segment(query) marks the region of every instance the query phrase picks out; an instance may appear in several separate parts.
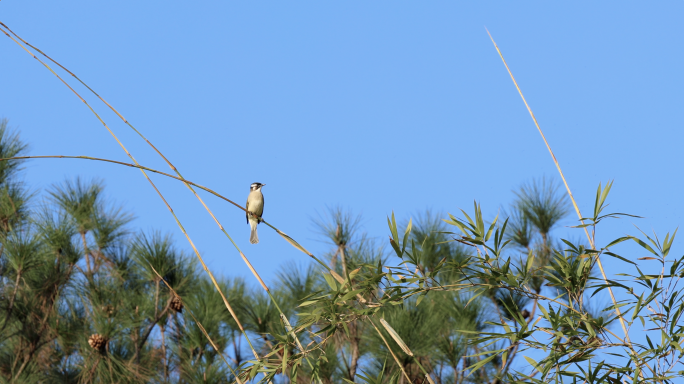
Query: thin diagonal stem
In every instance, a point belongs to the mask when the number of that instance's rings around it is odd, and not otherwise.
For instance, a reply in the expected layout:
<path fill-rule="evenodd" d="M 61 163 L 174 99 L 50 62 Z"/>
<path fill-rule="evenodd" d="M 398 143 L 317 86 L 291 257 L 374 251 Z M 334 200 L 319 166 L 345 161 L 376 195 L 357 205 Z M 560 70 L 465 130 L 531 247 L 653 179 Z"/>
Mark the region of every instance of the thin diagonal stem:
<path fill-rule="evenodd" d="M 582 215 L 560 166 L 548 142 L 522 92 L 519 86 L 505 60 L 499 48 L 487 29 L 488 34 L 518 91 L 544 142 L 558 170 L 580 221 L 584 224 Z M 608 290 L 625 335 L 625 340 L 633 352 L 634 351 L 627 329 L 626 325 L 612 290 L 610 286 L 607 286 Z M 604 280 L 608 285 L 608 280 L 601 262 L 599 255 L 597 253 L 596 260 Z M 588 240 L 592 248 L 595 249 L 595 244 L 586 227 L 583 227 Z"/>
<path fill-rule="evenodd" d="M 17 35 L 3 23 L 0 24 L 25 44 L 32 48 L 69 73 L 104 103 L 160 155 L 179 177 L 174 177 L 184 183 L 201 203 L 222 231 L 229 239 L 260 283 L 267 292 L 281 314 L 281 318 L 285 323 L 286 331 L 291 332 L 299 347 L 303 351 L 302 347 L 288 320 L 271 294 L 270 291 L 246 257 L 202 199 L 180 173 L 176 167 L 140 132 L 127 121 L 123 116 L 77 76 L 34 46 L 30 44 Z M 146 167 L 142 167 L 128 151 L 123 144 L 88 103 L 70 86 L 46 64 L 39 59 L 3 30 L 3 32 L 48 69 L 86 104 L 91 111 L 106 128 L 129 157 L 135 164 L 125 164 L 139 169 L 155 189 L 164 202 L 194 250 L 197 256 L 214 284 L 221 294 L 227 307 L 243 332 L 257 359 L 259 358 L 241 325 L 217 284 L 213 276 L 204 263 L 200 255 L 189 236 L 166 200 L 145 172 Z M 266 223 L 287 241 L 328 269 L 326 265 L 305 249 L 294 240 L 270 224 Z M 236 206 L 243 208 L 231 201 Z"/>
<path fill-rule="evenodd" d="M 235 377 L 238 384 L 243 384 L 238 375 L 226 360 L 222 350 L 217 346 L 211 338 L 208 333 L 203 326 L 194 315 L 190 309 L 186 308 L 187 313 L 189 313 L 192 318 L 198 326 L 203 334 L 205 335 L 210 343 L 214 349 L 220 356 L 226 365 Z M 150 267 L 159 278 L 176 297 L 181 298 L 181 297 L 169 284 L 166 280 L 161 277 L 150 263 Z M 242 326 L 238 323 L 240 327 Z"/>
<path fill-rule="evenodd" d="M 148 176 L 144 169 L 139 168 L 145 177 L 152 186 L 164 203 L 174 218 L 177 224 L 188 241 L 204 269 L 208 274 L 212 282 L 221 295 L 225 305 L 233 317 L 240 327 L 257 360 L 259 360 L 259 356 L 241 325 L 235 313 L 225 297 L 213 275 L 204 262 L 199 252 L 175 213 L 171 207 L 157 187 Z M 89 109 L 103 125 L 112 136 L 127 155 L 136 165 L 139 165 L 137 161 L 103 120 L 85 100 L 48 65 L 36 56 L 4 30 L 0 28 L 3 33 L 49 70 L 53 74 L 79 98 Z M 5 24 L 0 22 L 1 25 L 15 35 Z"/>
<path fill-rule="evenodd" d="M 400 362 L 398 358 L 395 354 L 391 348 L 389 344 L 381 332 L 371 319 L 369 317 L 369 321 L 383 341 L 397 364 L 404 375 L 408 382 L 409 383 L 411 383 L 411 380 L 404 369 L 403 365 Z"/>
<path fill-rule="evenodd" d="M 264 283 L 249 262 L 247 258 L 221 224 L 210 209 L 192 187 L 191 185 L 185 182 L 185 179 L 178 170 L 152 143 L 113 107 L 83 81 L 65 67 L 57 62 L 39 49 L 25 41 L 4 24 L 0 23 L 4 27 L 25 44 L 31 47 L 70 74 L 89 90 L 105 104 L 123 121 L 132 129 L 161 157 L 178 176 L 181 180 L 200 202 L 215 222 L 221 231 L 226 235 L 260 283 L 273 299 L 269 291 Z M 276 303 L 276 306 L 281 314 L 281 318 L 285 321 L 285 329 L 292 328 L 289 322 Z M 301 350 L 303 349 L 296 335 L 292 331 L 293 336 Z M 128 155 L 135 161 L 132 156 Z M 123 144 L 120 143 L 123 149 Z"/>

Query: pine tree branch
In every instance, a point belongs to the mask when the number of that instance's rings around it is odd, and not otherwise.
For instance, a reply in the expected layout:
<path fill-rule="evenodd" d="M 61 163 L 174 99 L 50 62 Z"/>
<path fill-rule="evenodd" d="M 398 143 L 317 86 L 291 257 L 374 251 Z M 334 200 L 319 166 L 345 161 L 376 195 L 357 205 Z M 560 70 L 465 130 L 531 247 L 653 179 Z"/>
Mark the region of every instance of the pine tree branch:
<path fill-rule="evenodd" d="M 15 281 L 15 285 L 13 291 L 8 307 L 7 313 L 2 328 L 0 328 L 0 332 L 2 332 L 6 327 L 9 322 L 10 317 L 12 312 L 14 303 L 18 289 L 21 276 L 21 270 L 17 271 L 17 276 Z"/>
<path fill-rule="evenodd" d="M 172 301 L 173 297 L 169 297 L 169 298 L 165 307 L 156 317 L 145 332 L 139 344 L 137 345 L 135 354 L 131 360 L 134 361 L 139 362 L 139 353 L 142 348 L 146 342 L 153 329 L 159 321 L 169 309 Z"/>

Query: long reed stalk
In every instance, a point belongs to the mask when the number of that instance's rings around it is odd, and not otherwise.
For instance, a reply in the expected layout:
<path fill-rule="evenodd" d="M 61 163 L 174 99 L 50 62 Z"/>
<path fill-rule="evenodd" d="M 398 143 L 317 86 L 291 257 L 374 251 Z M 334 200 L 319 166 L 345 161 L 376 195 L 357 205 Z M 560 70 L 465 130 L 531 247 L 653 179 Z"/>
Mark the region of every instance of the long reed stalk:
<path fill-rule="evenodd" d="M 370 318 L 369 317 L 369 321 L 383 341 L 386 346 L 393 357 L 393 358 L 403 374 L 409 383 L 411 383 L 411 379 L 410 378 L 406 372 L 403 366 L 396 355 L 391 348 L 389 344 L 382 333 Z"/>
<path fill-rule="evenodd" d="M 215 278 L 204 262 L 199 252 L 185 229 L 175 213 L 163 195 L 149 177 L 143 168 L 139 168 L 143 174 L 162 200 L 174 218 L 178 226 L 190 244 L 195 254 L 210 278 L 215 287 L 221 295 L 225 305 L 240 328 L 250 347 L 256 359 L 260 360 L 259 356 L 248 337 L 227 299 L 221 290 Z M 4 29 L 0 28 L 3 33 L 23 49 L 30 55 L 37 60 L 62 82 L 66 86 L 82 101 L 103 125 L 116 141 L 129 158 L 137 165 L 139 165 L 137 161 L 99 115 L 86 100 L 55 72 L 51 67 L 41 60 L 15 39 Z M 0 26 L 5 28 L 18 38 L 24 41 L 8 28 L 4 23 L 0 22 Z"/>
<path fill-rule="evenodd" d="M 193 320 L 198 326 L 201 332 L 203 333 L 214 349 L 219 355 L 231 372 L 235 377 L 238 384 L 243 384 L 239 376 L 226 360 L 222 350 L 217 346 L 211 338 L 206 330 L 203 326 L 194 315 L 189 308 L 185 308 L 186 313 L 190 314 Z M 149 266 L 154 272 L 160 280 L 164 282 L 168 289 L 177 297 L 182 298 L 170 285 L 156 270 L 150 263 Z M 240 327 L 242 326 L 238 323 Z"/>
<path fill-rule="evenodd" d="M 569 186 L 558 161 L 553 152 L 537 120 L 504 58 L 498 46 L 487 29 L 487 32 L 510 76 L 524 103 L 547 148 L 562 179 L 577 215 L 581 223 L 584 224 L 583 217 Z M 629 336 L 628 330 L 614 294 L 610 286 L 598 253 L 594 256 L 602 276 L 607 286 L 614 308 L 619 320 L 625 336 L 625 340 L 635 357 L 638 357 Z M 583 227 L 587 238 L 592 248 L 595 249 L 595 244 L 586 227 Z"/>
<path fill-rule="evenodd" d="M 304 353 L 304 350 L 287 318 L 283 313 L 268 287 L 261 278 L 248 259 L 222 225 L 208 206 L 199 195 L 193 186 L 211 193 L 244 210 L 245 208 L 207 188 L 186 180 L 175 166 L 138 130 L 114 108 L 84 82 L 69 70 L 17 35 L 2 22 L 0 25 L 25 44 L 41 54 L 67 72 L 96 96 L 133 130 L 163 159 L 176 175 L 176 176 L 141 166 L 110 128 L 88 103 L 65 81 L 49 66 L 11 36 L 4 29 L 0 28 L 6 35 L 49 70 L 81 100 L 105 127 L 134 164 L 83 156 L 31 156 L 12 158 L 11 159 L 46 158 L 76 158 L 108 162 L 140 169 L 144 176 L 150 183 L 171 213 L 179 227 L 187 239 L 215 287 L 222 296 L 224 303 L 241 330 L 257 360 L 261 360 L 241 324 L 224 295 L 210 270 L 207 267 L 197 249 L 175 213 L 162 194 L 146 173 L 151 172 L 170 177 L 182 182 L 192 192 L 212 218 L 219 228 L 230 241 L 252 273 L 266 292 L 280 313 L 286 331 L 292 335 L 299 349 Z M 292 245 L 315 260 L 333 274 L 336 280 L 343 280 L 327 266 L 293 239 L 269 223 L 264 223 L 271 228 Z M 576 203 L 559 165 L 531 110 L 523 97 L 525 103 L 556 164 L 580 219 L 582 218 Z M 406 373 L 389 346 L 387 342 L 373 322 L 369 319 L 374 328 L 378 331 L 406 377 Z M 616 311 L 622 324 L 628 342 L 629 337 L 619 310 L 616 306 Z M 600 261 L 597 256 L 597 262 L 605 280 L 607 280 Z M 429 381 L 433 381 L 417 360 L 416 361 Z M 522 94 L 511 73 L 512 78 L 522 98 Z M 585 228 L 590 243 L 594 248 L 594 244 Z M 612 292 L 609 288 L 614 305 L 616 302 Z M 496 47 L 502 59 L 501 51 Z M 213 342 L 209 339 L 212 345 L 216 348 Z M 198 323 L 203 332 L 203 327 Z M 240 381 L 236 374 L 236 380 Z"/>
<path fill-rule="evenodd" d="M 174 165 L 137 129 L 120 113 L 110 104 L 106 101 L 75 74 L 40 50 L 23 39 L 15 33 L 3 23 L 0 22 L 2 26 L 28 46 L 37 51 L 71 75 L 79 82 L 89 90 L 106 105 L 123 121 L 141 137 L 167 164 L 178 176 L 180 181 L 185 181 L 185 179 Z M 265 284 L 244 254 L 230 236 L 213 213 L 199 195 L 195 191 L 190 184 L 183 182 L 186 186 L 200 202 L 215 222 L 219 228 L 230 241 L 240 254 L 243 260 L 266 291 L 271 299 L 275 304 L 283 319 L 286 330 L 293 329 L 287 318 L 277 304 Z M 274 227 L 270 225 L 268 225 L 292 244 L 289 237 Z M 299 348 L 304 351 L 296 335 L 293 331 L 291 334 L 297 343 Z M 297 249 L 303 250 L 303 248 L 294 244 Z M 117 138 L 117 142 L 123 147 L 123 143 L 122 145 Z M 315 257 L 307 252 L 305 252 L 315 259 Z M 138 163 L 129 155 L 137 165 Z M 112 131 L 109 132 L 116 138 Z"/>

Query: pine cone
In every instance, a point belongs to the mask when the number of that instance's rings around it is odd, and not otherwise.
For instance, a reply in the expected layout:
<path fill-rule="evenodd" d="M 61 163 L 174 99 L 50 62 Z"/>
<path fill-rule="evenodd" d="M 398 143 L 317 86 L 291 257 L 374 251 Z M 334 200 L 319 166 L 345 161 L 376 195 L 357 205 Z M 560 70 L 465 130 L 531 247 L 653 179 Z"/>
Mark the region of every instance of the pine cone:
<path fill-rule="evenodd" d="M 173 310 L 180 313 L 183 309 L 183 304 L 180 298 L 181 297 L 175 296 L 172 300 L 170 306 Z"/>
<path fill-rule="evenodd" d="M 102 336 L 98 334 L 94 334 L 89 337 L 88 342 L 91 347 L 96 350 L 100 352 L 102 352 L 105 348 L 107 343 L 107 339 Z"/>

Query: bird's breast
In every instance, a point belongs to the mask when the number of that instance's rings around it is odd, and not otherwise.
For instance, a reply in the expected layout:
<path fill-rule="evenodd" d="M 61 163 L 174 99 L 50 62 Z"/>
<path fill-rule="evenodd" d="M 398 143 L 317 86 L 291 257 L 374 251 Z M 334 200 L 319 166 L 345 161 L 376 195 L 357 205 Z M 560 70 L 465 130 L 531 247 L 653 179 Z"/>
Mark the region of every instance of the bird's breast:
<path fill-rule="evenodd" d="M 251 193 L 248 197 L 248 210 L 253 213 L 260 215 L 263 213 L 264 202 L 263 195 L 258 192 L 256 193 Z"/>

